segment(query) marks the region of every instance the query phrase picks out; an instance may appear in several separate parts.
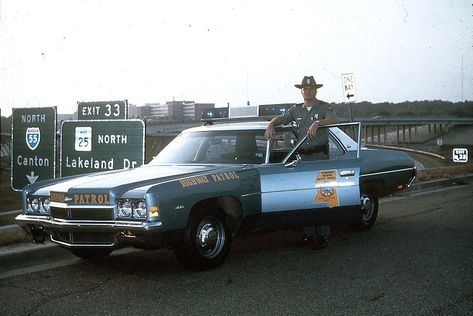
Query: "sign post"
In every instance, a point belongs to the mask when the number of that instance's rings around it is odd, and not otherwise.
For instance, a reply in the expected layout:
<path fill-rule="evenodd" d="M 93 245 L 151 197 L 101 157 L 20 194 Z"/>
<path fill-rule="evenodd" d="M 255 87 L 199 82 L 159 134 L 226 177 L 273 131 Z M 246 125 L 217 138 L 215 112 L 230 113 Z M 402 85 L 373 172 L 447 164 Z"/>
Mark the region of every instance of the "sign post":
<path fill-rule="evenodd" d="M 350 118 L 350 122 L 353 122 L 352 105 L 353 102 L 356 102 L 356 96 L 355 85 L 354 74 L 352 73 L 345 73 L 347 74 L 342 74 L 342 85 L 344 98 L 344 102 L 349 104 Z"/>
<path fill-rule="evenodd" d="M 128 103 L 127 99 L 122 101 L 108 101 L 86 102 L 78 102 L 78 120 L 107 120 L 128 119 Z"/>
<path fill-rule="evenodd" d="M 144 163 L 144 148 L 145 130 L 143 121 L 139 120 L 85 120 L 81 121 L 65 121 L 62 125 L 60 177 L 95 172 L 138 167 Z"/>
<path fill-rule="evenodd" d="M 12 149 L 11 172 L 11 185 L 12 189 L 17 191 L 21 190 L 27 185 L 37 181 L 55 178 L 56 140 L 56 126 L 57 116 L 55 107 L 46 107 L 42 108 L 14 108 L 12 114 Z"/>

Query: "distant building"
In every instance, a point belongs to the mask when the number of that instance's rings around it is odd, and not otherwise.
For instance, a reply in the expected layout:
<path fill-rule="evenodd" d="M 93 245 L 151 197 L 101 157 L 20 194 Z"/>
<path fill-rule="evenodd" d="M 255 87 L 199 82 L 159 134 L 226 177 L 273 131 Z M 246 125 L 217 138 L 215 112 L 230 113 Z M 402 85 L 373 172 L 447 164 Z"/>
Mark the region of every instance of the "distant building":
<path fill-rule="evenodd" d="M 142 119 L 144 119 L 150 116 L 150 106 L 145 105 L 143 106 L 137 107 L 137 118 Z"/>
<path fill-rule="evenodd" d="M 163 119 L 167 119 L 169 116 L 168 111 L 168 107 L 166 104 L 156 103 L 145 103 L 143 107 L 142 114 L 143 114 L 142 118 L 150 118 Z"/>
<path fill-rule="evenodd" d="M 193 101 L 169 101 L 164 104 L 158 103 L 146 103 L 140 107 L 136 107 L 136 118 L 147 119 L 182 121 L 200 120 L 203 110 L 211 108 L 215 108 L 215 104 L 211 103 L 196 103 Z M 129 110 L 129 118 L 135 118 L 135 116 L 131 117 L 131 110 Z"/>
<path fill-rule="evenodd" d="M 203 112 L 209 109 L 213 109 L 215 108 L 215 104 L 213 103 L 196 103 L 195 106 L 195 120 L 201 120 Z"/>
<path fill-rule="evenodd" d="M 138 107 L 136 105 L 128 103 L 128 119 L 135 119 L 139 118 L 138 113 Z"/>
<path fill-rule="evenodd" d="M 210 103 L 196 103 L 193 101 L 169 101 L 165 103 L 169 106 L 168 107 L 169 118 L 174 121 L 183 121 L 196 120 L 200 120 L 203 111 L 208 108 L 214 108 L 216 104 Z"/>

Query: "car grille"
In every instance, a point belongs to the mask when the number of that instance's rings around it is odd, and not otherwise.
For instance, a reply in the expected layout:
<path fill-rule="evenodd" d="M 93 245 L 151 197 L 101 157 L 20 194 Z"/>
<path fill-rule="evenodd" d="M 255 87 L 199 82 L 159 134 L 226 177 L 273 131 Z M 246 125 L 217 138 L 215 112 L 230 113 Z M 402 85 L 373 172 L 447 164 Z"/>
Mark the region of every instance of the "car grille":
<path fill-rule="evenodd" d="M 114 212 L 113 208 L 61 208 L 51 207 L 51 216 L 56 219 L 71 220 L 114 220 Z"/>
<path fill-rule="evenodd" d="M 55 230 L 52 231 L 52 236 L 54 240 L 63 242 L 71 244 L 98 244 L 109 245 L 114 243 L 114 235 L 109 233 L 98 233 L 76 232 L 66 232 Z"/>

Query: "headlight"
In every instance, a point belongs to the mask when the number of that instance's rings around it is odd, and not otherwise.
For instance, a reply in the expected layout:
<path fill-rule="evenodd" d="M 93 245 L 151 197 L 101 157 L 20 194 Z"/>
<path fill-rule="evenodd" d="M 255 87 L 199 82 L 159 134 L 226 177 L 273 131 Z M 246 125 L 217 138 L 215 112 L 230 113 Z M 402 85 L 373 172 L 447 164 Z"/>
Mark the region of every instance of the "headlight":
<path fill-rule="evenodd" d="M 120 217 L 129 218 L 131 217 L 133 213 L 132 204 L 130 201 L 122 201 L 124 202 L 119 202 L 118 207 L 118 216 Z"/>
<path fill-rule="evenodd" d="M 41 213 L 45 213 L 49 214 L 50 212 L 50 198 L 46 198 L 41 201 L 42 203 L 40 210 Z"/>
<path fill-rule="evenodd" d="M 27 212 L 29 213 L 45 215 L 49 215 L 50 213 L 50 199 L 51 198 L 47 197 L 30 196 L 27 200 L 28 208 Z"/>
<path fill-rule="evenodd" d="M 39 212 L 40 207 L 41 207 L 39 198 L 35 197 L 33 199 L 32 197 L 30 204 L 32 212 L 37 213 Z"/>
<path fill-rule="evenodd" d="M 139 219 L 145 219 L 147 216 L 147 209 L 146 204 L 144 201 L 136 202 L 133 213 L 133 217 Z"/>
<path fill-rule="evenodd" d="M 119 218 L 126 219 L 131 218 L 145 220 L 148 216 L 148 211 L 146 202 L 142 199 L 121 199 L 117 201 L 117 217 Z"/>

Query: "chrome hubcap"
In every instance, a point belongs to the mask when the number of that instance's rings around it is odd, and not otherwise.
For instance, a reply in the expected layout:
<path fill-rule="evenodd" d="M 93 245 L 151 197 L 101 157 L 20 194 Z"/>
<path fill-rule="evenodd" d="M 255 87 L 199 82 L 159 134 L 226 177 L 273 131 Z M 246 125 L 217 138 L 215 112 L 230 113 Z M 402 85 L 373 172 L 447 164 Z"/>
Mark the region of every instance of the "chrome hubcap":
<path fill-rule="evenodd" d="M 372 215 L 373 211 L 372 201 L 371 200 L 368 195 L 363 195 L 361 198 L 362 217 L 362 219 L 366 221 L 370 219 Z"/>
<path fill-rule="evenodd" d="M 218 218 L 209 216 L 204 218 L 199 225 L 197 232 L 196 239 L 199 251 L 202 256 L 209 258 L 214 258 L 219 254 L 223 247 L 225 242 L 225 238 L 224 229 L 223 225 Z"/>

